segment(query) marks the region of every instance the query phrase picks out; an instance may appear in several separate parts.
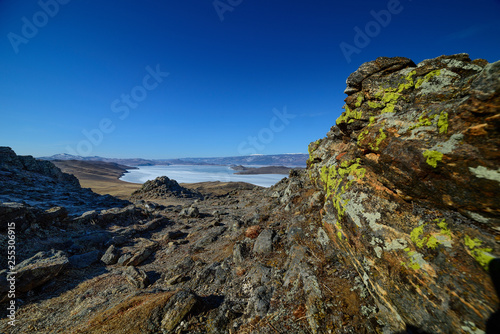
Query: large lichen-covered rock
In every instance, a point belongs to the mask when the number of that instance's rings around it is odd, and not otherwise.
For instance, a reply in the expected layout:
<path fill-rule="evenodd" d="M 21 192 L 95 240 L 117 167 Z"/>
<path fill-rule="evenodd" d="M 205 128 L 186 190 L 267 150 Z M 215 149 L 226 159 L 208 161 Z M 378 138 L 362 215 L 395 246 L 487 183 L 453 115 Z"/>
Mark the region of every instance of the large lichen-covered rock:
<path fill-rule="evenodd" d="M 500 62 L 489 64 L 483 60 L 470 60 L 468 55 L 461 54 L 422 61 L 417 65 L 405 58 L 381 58 L 363 65 L 349 77 L 345 110 L 326 137 L 309 145 L 308 173 L 311 180 L 324 196 L 325 204 L 322 210 L 323 223 L 330 237 L 342 251 L 345 259 L 354 266 L 363 279 L 364 285 L 377 303 L 376 319 L 390 332 L 402 330 L 409 324 L 433 333 L 472 331 L 474 326 L 484 330 L 485 320 L 496 309 L 498 302 L 487 272 L 489 260 L 500 255 L 499 237 L 500 227 L 500 112 Z"/>

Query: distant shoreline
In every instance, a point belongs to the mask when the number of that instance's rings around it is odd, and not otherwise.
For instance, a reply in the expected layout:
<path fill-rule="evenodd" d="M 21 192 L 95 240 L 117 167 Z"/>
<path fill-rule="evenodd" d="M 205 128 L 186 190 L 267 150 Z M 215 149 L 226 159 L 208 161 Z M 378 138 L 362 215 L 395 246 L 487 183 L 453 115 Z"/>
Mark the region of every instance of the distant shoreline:
<path fill-rule="evenodd" d="M 234 174 L 241 175 L 250 175 L 273 174 L 277 174 L 288 175 L 291 169 L 294 169 L 290 167 L 280 166 L 275 166 L 253 167 L 247 167 L 240 165 L 237 166 L 231 166 L 230 168 L 237 171 L 239 171 Z"/>

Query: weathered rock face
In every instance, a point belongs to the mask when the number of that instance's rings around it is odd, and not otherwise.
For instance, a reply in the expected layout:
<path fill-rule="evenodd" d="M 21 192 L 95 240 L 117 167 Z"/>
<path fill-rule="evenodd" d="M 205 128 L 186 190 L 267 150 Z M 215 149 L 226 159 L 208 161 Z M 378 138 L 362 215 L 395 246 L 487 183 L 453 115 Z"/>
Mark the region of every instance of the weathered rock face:
<path fill-rule="evenodd" d="M 484 320 L 495 310 L 497 301 L 487 273 L 489 260 L 500 255 L 499 237 L 500 225 L 500 62 L 489 64 L 483 60 L 471 61 L 466 53 L 423 61 L 417 65 L 407 58 L 381 58 L 363 65 L 348 78 L 345 111 L 325 138 L 309 144 L 308 176 L 324 196 L 322 220 L 330 237 L 363 279 L 365 287 L 377 303 L 377 321 L 383 322 L 387 331 L 402 330 L 408 323 L 433 333 L 440 333 L 473 330 L 474 324 L 484 330 Z"/>
<path fill-rule="evenodd" d="M 55 180 L 60 182 L 64 182 L 75 187 L 79 187 L 79 181 L 73 175 L 62 173 L 60 169 L 50 162 L 41 160 L 34 159 L 32 156 L 18 156 L 10 147 L 0 147 L 0 169 L 4 172 L 19 172 L 21 171 L 42 174 Z"/>
<path fill-rule="evenodd" d="M 201 194 L 193 190 L 188 189 L 181 186 L 176 181 L 165 176 L 161 176 L 156 178 L 155 180 L 148 181 L 143 184 L 142 188 L 138 190 L 133 193 L 131 198 L 132 200 L 151 199 L 159 199 L 168 197 L 191 198 L 202 198 Z"/>
<path fill-rule="evenodd" d="M 77 178 L 72 175 L 64 173 L 57 167 L 49 161 L 38 160 L 30 156 L 18 156 L 10 147 L 0 147 L 0 202 L 19 202 L 47 210 L 61 205 L 71 214 L 80 214 L 91 209 L 104 209 L 123 206 L 129 203 L 109 196 L 104 196 L 93 193 L 90 189 L 82 189 Z M 3 221 L 0 216 L 0 226 Z"/>
<path fill-rule="evenodd" d="M 15 280 L 15 290 L 22 292 L 30 291 L 34 288 L 43 284 L 55 277 L 61 272 L 68 263 L 68 258 L 60 251 L 51 251 L 49 252 L 40 252 L 31 258 L 24 261 L 15 266 L 11 271 L 5 270 L 0 271 L 0 276 L 7 279 L 2 279 L 0 286 L 0 300 L 3 301 L 6 297 L 10 287 L 10 283 L 9 279 Z"/>

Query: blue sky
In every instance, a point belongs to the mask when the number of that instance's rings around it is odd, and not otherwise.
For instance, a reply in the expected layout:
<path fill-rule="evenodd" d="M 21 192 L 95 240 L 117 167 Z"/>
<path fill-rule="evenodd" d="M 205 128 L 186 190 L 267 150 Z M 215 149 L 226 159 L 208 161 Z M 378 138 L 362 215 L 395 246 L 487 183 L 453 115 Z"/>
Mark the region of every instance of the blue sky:
<path fill-rule="evenodd" d="M 500 1 L 426 0 L 354 0 L 347 2 L 327 0 L 216 0 L 131 0 L 109 1 L 55 0 L 29 1 L 5 0 L 0 2 L 0 145 L 12 147 L 17 153 L 38 156 L 66 153 L 112 157 L 168 158 L 226 156 L 307 152 L 308 143 L 324 136 L 342 111 L 346 78 L 364 62 L 383 56 L 405 56 L 417 62 L 442 55 L 466 52 L 473 58 L 483 58 L 491 62 L 500 60 Z M 371 28 L 369 40 L 356 40 L 356 27 L 364 31 Z M 348 44 L 357 50 L 346 55 L 339 46 Z M 378 13 L 380 23 L 376 23 L 373 13 Z"/>

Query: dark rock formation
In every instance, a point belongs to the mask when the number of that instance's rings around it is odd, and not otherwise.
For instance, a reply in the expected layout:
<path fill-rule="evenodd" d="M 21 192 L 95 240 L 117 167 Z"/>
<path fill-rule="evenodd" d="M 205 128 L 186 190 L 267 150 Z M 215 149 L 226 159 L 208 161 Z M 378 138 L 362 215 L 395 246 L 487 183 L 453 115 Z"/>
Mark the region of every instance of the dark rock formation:
<path fill-rule="evenodd" d="M 127 202 L 108 196 L 104 196 L 93 193 L 90 189 L 82 189 L 77 179 L 73 175 L 62 173 L 60 169 L 49 161 L 38 160 L 30 156 L 18 156 L 9 147 L 0 147 L 0 202 L 16 202 L 46 210 L 54 207 L 61 206 L 65 208 L 69 214 L 80 214 L 89 210 L 89 208 L 101 210 L 113 207 L 124 206 Z"/>
<path fill-rule="evenodd" d="M 174 180 L 172 180 L 165 176 L 161 176 L 156 178 L 155 180 L 148 181 L 143 184 L 142 188 L 138 190 L 133 193 L 131 199 L 135 201 L 145 199 L 159 199 L 168 197 L 191 198 L 202 198 L 202 195 L 196 191 L 185 188 L 181 186 Z"/>
<path fill-rule="evenodd" d="M 4 270 L 0 271 L 0 276 L 2 279 L 0 285 L 0 300 L 3 301 L 6 299 L 10 283 L 8 279 L 12 277 L 15 281 L 15 286 L 14 291 L 18 292 L 27 292 L 47 282 L 60 274 L 63 269 L 69 262 L 67 257 L 60 250 L 59 252 L 52 251 L 48 252 L 40 252 L 28 259 L 18 264 L 10 270 Z M 7 276 L 7 280 L 3 279 Z"/>

